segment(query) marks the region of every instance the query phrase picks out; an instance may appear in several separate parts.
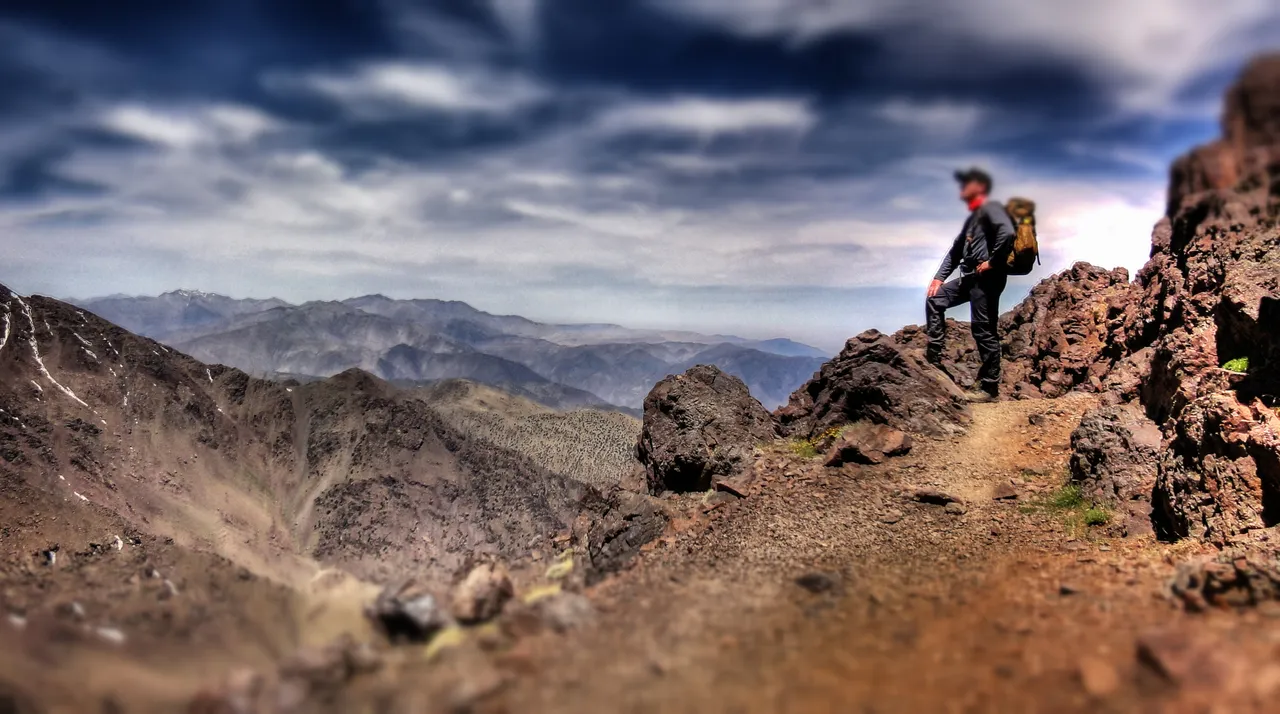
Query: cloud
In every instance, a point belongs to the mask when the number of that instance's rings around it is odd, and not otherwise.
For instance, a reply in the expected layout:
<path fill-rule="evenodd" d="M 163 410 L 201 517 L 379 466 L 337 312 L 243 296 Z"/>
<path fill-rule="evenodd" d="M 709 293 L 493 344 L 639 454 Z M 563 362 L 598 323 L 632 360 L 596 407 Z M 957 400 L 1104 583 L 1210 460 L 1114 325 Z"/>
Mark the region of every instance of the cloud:
<path fill-rule="evenodd" d="M 162 109 L 132 103 L 114 106 L 104 112 L 99 119 L 99 125 L 107 130 L 144 141 L 173 148 L 190 148 L 198 145 L 219 142 L 237 143 L 248 142 L 280 127 L 280 123 L 259 110 L 245 106 L 222 104 L 184 110 Z"/>
<path fill-rule="evenodd" d="M 894 98 L 883 103 L 875 111 L 878 116 L 893 123 L 915 129 L 929 137 L 963 137 L 971 133 L 982 119 L 985 113 L 983 108 L 975 104 L 942 100 L 920 101 L 904 98 Z"/>
<path fill-rule="evenodd" d="M 536 82 L 518 74 L 505 74 L 478 67 L 468 68 L 421 62 L 388 61 L 366 64 L 344 73 L 317 73 L 296 77 L 277 75 L 267 78 L 268 87 L 278 91 L 301 90 L 316 93 L 336 101 L 353 114 L 366 116 L 385 113 L 389 111 L 426 110 L 448 113 L 508 114 L 544 100 L 548 95 L 547 90 Z"/>
<path fill-rule="evenodd" d="M 813 127 L 818 120 L 805 101 L 786 98 L 724 99 L 686 96 L 663 100 L 637 101 L 622 104 L 606 111 L 598 120 L 598 127 L 607 133 L 660 132 L 706 136 L 760 132 L 804 133 Z"/>
<path fill-rule="evenodd" d="M 521 200 L 509 200 L 504 204 L 507 209 L 522 216 L 567 224 L 598 233 L 619 237 L 640 239 L 652 237 L 676 224 L 680 219 L 678 214 L 657 215 L 648 211 L 636 211 L 625 213 L 607 213 L 587 212 L 564 206 L 535 203 Z"/>
<path fill-rule="evenodd" d="M 1080 66 L 1112 90 L 1112 98 L 1122 110 L 1156 112 L 1167 109 L 1182 88 L 1205 73 L 1236 64 L 1250 54 L 1274 46 L 1275 31 L 1280 30 L 1280 7 L 1271 0 L 1169 0 L 1157 4 L 1144 0 L 1079 0 L 1075 2 L 1027 2 L 1023 0 L 973 0 L 962 7 L 940 2 L 902 2 L 898 0 L 860 0 L 856 2 L 828 2 L 824 0 L 650 0 L 665 11 L 752 38 L 782 37 L 800 46 L 841 33 L 889 37 L 888 49 L 927 72 L 988 71 L 993 64 L 1005 64 L 1036 57 L 1060 60 Z"/>

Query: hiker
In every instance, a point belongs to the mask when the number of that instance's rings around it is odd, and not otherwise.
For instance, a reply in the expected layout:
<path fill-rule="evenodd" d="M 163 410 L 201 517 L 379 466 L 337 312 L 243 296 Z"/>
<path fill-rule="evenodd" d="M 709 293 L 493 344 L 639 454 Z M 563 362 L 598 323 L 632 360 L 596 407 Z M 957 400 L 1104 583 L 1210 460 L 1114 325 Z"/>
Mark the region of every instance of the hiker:
<path fill-rule="evenodd" d="M 998 398 L 1001 374 L 1000 355 L 1001 346 L 998 333 L 999 299 L 1007 283 L 1009 258 L 1014 247 L 1015 227 L 1004 207 L 988 198 L 993 185 L 990 175 L 977 167 L 954 173 L 960 185 L 960 197 L 970 212 L 928 288 L 926 304 L 926 332 L 929 340 L 926 355 L 929 362 L 942 369 L 941 356 L 945 341 L 945 311 L 968 302 L 971 313 L 971 331 L 976 343 L 981 363 L 977 381 L 968 396 L 971 401 L 994 401 Z M 960 277 L 945 283 L 958 268 Z"/>

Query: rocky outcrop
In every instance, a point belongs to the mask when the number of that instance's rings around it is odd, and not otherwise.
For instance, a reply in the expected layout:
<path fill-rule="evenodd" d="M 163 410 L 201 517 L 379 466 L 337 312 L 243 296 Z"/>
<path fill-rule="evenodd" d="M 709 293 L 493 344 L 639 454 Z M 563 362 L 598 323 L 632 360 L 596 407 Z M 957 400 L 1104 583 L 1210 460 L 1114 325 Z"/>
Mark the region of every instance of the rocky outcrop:
<path fill-rule="evenodd" d="M 1080 487 L 1085 498 L 1091 502 L 1106 505 L 1122 514 L 1126 532 L 1132 534 L 1151 531 L 1151 495 L 1156 479 L 1160 455 L 1161 434 L 1157 426 L 1133 405 L 1116 405 L 1092 410 L 1085 415 L 1071 437 L 1072 455 L 1070 460 L 1071 478 Z"/>
<path fill-rule="evenodd" d="M 1127 354 L 1125 340 L 1115 341 L 1112 337 L 1123 327 L 1126 308 L 1132 302 L 1137 287 L 1130 282 L 1128 272 L 1121 268 L 1107 270 L 1082 262 L 1039 283 L 1021 303 L 1000 317 L 1003 362 L 1002 393 L 1015 398 L 1057 397 L 1073 390 L 1100 392 L 1107 388 L 1106 377 Z M 978 366 L 977 350 L 966 323 L 948 321 L 947 346 L 943 353 L 944 369 L 965 386 L 974 382 Z M 892 336 L 897 344 L 923 349 L 927 339 L 921 326 L 909 326 Z"/>
<path fill-rule="evenodd" d="M 667 490 L 682 492 L 710 489 L 716 479 L 740 476 L 751 468 L 755 448 L 776 438 L 778 433 L 774 418 L 750 393 L 742 381 L 712 366 L 701 365 L 660 381 L 644 400 L 643 428 L 637 446 L 637 455 L 646 470 L 649 489 L 655 493 Z"/>
<path fill-rule="evenodd" d="M 784 431 L 795 436 L 815 437 L 830 429 L 858 422 L 887 425 L 906 432 L 929 436 L 944 436 L 962 432 L 969 423 L 969 412 L 961 390 L 941 372 L 925 362 L 922 349 L 915 349 L 875 330 L 869 330 L 849 340 L 840 354 L 824 365 L 817 375 L 793 394 L 788 404 L 777 412 Z"/>
<path fill-rule="evenodd" d="M 1201 611 L 1216 607 L 1246 607 L 1280 599 L 1280 559 L 1274 551 L 1238 549 L 1180 564 L 1171 586 L 1172 593 L 1181 600 L 1190 611 Z"/>
<path fill-rule="evenodd" d="M 1224 138 L 1181 157 L 1172 170 L 1167 217 L 1155 228 L 1151 259 L 1138 275 L 1140 294 L 1116 339 L 1126 339 L 1129 350 L 1150 349 L 1150 373 L 1138 393 L 1148 413 L 1163 424 L 1169 446 L 1160 465 L 1155 495 L 1157 523 L 1172 537 L 1201 536 L 1221 544 L 1253 529 L 1280 525 L 1280 423 L 1274 410 L 1280 389 L 1280 235 L 1280 54 L 1252 62 L 1229 94 L 1223 120 Z M 1230 374 L 1220 366 L 1239 357 L 1249 360 L 1248 374 Z"/>

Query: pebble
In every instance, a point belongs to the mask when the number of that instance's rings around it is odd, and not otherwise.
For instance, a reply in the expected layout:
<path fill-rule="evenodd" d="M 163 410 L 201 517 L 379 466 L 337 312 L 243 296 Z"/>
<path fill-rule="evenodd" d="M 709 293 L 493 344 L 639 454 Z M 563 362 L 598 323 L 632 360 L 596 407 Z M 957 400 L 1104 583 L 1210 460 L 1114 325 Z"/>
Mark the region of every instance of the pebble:
<path fill-rule="evenodd" d="M 126 638 L 124 633 L 119 629 L 111 627 L 100 627 L 96 629 L 96 634 L 101 638 L 111 644 L 118 646 L 124 643 Z"/>
<path fill-rule="evenodd" d="M 795 579 L 795 583 L 802 588 L 812 593 L 817 594 L 832 591 L 838 583 L 837 579 L 830 574 L 819 572 L 811 572 L 801 575 Z"/>
<path fill-rule="evenodd" d="M 1120 688 L 1121 682 L 1120 677 L 1115 668 L 1107 661 L 1094 657 L 1086 657 L 1079 662 L 1078 672 L 1082 686 L 1089 695 L 1096 697 L 1104 697 L 1114 693 Z"/>

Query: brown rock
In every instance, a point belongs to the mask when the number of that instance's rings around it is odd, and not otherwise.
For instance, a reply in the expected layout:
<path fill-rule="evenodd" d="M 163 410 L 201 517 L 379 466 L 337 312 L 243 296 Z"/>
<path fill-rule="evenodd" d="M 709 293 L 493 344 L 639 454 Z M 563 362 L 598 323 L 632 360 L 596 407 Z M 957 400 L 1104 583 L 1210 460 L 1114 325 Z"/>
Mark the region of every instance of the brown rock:
<path fill-rule="evenodd" d="M 1234 549 L 1214 556 L 1197 559 L 1179 565 L 1171 586 L 1172 593 L 1179 598 L 1190 611 L 1201 611 L 1215 607 L 1244 608 L 1280 600 L 1280 559 L 1274 551 Z"/>
<path fill-rule="evenodd" d="M 912 440 L 910 436 L 901 431 L 882 424 L 871 424 L 862 422 L 845 429 L 828 453 L 825 464 L 829 467 L 839 467 L 846 463 L 867 464 L 879 464 L 889 457 L 904 455 L 912 449 Z"/>
<path fill-rule="evenodd" d="M 1107 661 L 1096 657 L 1085 657 L 1078 663 L 1078 673 L 1083 687 L 1088 694 L 1095 697 L 1106 697 L 1116 692 L 1121 686 L 1120 676 L 1115 667 Z"/>
<path fill-rule="evenodd" d="M 385 587 L 371 606 L 366 609 L 366 613 L 392 641 L 403 640 L 420 642 L 428 640 L 451 622 L 451 618 L 439 604 L 434 594 L 422 587 L 411 578 Z"/>
<path fill-rule="evenodd" d="M 465 623 L 474 623 L 487 621 L 500 614 L 503 607 L 514 594 L 514 588 L 506 566 L 497 562 L 476 564 L 454 588 L 451 599 L 451 611 L 454 617 Z"/>
<path fill-rule="evenodd" d="M 925 362 L 922 349 L 909 349 L 875 330 L 869 330 L 849 340 L 841 353 L 823 366 L 816 376 L 792 395 L 788 404 L 776 413 L 785 431 L 793 436 L 818 437 L 830 429 L 858 422 L 881 424 L 910 433 L 933 436 L 962 433 L 969 422 L 970 414 L 962 391 L 943 374 Z"/>
<path fill-rule="evenodd" d="M 962 499 L 937 489 L 929 488 L 920 488 L 912 491 L 908 494 L 911 499 L 926 504 L 945 506 L 954 503 L 959 503 Z"/>
<path fill-rule="evenodd" d="M 740 475 L 752 466 L 754 449 L 777 438 L 778 432 L 773 417 L 750 393 L 742 381 L 714 367 L 702 365 L 659 382 L 645 399 L 643 427 L 637 447 L 637 456 L 646 469 L 650 492 L 708 490 L 716 478 Z"/>
<path fill-rule="evenodd" d="M 1090 502 L 1104 504 L 1122 514 L 1124 524 L 1130 534 L 1152 533 L 1150 496 L 1156 480 L 1161 443 L 1160 430 L 1134 405 L 1120 405 L 1097 408 L 1086 413 L 1070 438 L 1073 451 L 1070 461 L 1071 478 Z"/>
<path fill-rule="evenodd" d="M 1016 500 L 1019 496 L 1017 491 L 1010 483 L 1002 482 L 995 486 L 992 496 L 993 500 Z"/>

